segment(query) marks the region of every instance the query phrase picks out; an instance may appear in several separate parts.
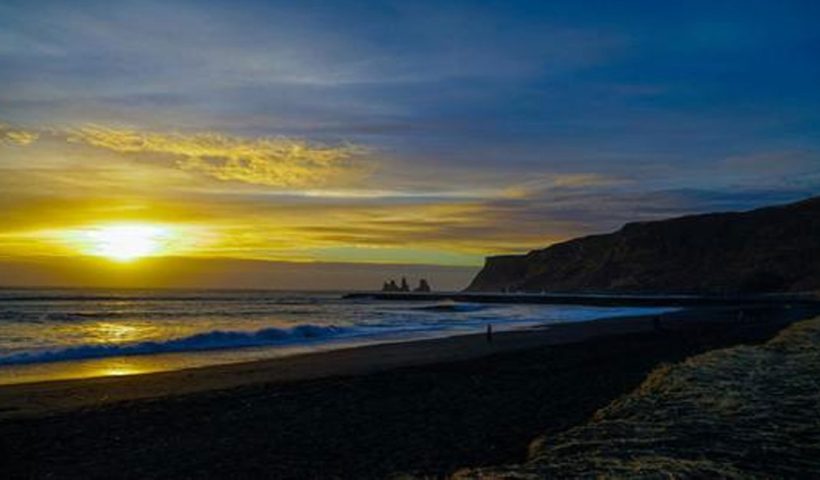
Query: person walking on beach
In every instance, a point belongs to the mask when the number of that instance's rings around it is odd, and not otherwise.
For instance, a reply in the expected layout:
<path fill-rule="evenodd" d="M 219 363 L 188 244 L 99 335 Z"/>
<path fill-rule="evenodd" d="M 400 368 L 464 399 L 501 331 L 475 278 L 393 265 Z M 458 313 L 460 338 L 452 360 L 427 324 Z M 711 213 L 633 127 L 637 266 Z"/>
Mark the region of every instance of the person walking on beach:
<path fill-rule="evenodd" d="M 487 343 L 492 343 L 493 339 L 493 333 L 492 324 L 487 324 L 486 335 L 486 339 Z"/>

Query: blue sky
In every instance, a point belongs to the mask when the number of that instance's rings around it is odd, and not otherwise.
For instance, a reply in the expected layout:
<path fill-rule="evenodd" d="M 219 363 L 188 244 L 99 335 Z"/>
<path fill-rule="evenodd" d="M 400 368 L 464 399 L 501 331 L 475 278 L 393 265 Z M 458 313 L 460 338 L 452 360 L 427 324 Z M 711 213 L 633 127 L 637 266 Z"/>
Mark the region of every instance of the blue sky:
<path fill-rule="evenodd" d="M 0 120 L 7 130 L 33 131 L 41 139 L 32 146 L 6 145 L 0 152 L 0 168 L 22 175 L 55 162 L 56 141 L 85 126 L 182 136 L 209 133 L 244 139 L 287 138 L 325 145 L 361 147 L 363 169 L 339 182 L 284 184 L 226 175 L 195 192 L 168 185 L 161 196 L 177 201 L 243 204 L 246 210 L 297 205 L 320 216 L 329 210 L 418 206 L 419 211 L 433 212 L 418 237 L 398 229 L 413 245 L 384 241 L 390 231 L 363 240 L 373 251 L 340 239 L 367 236 L 349 225 L 333 227 L 337 244 L 328 243 L 313 252 L 312 260 L 388 259 L 476 264 L 484 254 L 531 249 L 575 235 L 610 230 L 624 222 L 718 209 L 741 209 L 802 198 L 820 191 L 820 3 L 808 1 L 667 2 L 649 1 L 357 2 L 1 1 L 0 10 Z M 117 168 L 137 155 L 162 156 L 168 151 L 135 152 L 107 146 L 110 156 L 94 162 L 96 169 Z M 47 181 L 64 183 L 71 172 L 53 173 Z M 12 206 L 22 202 L 10 189 L 3 201 Z M 459 210 L 458 223 L 439 212 Z M 419 219 L 389 218 L 405 226 Z"/>

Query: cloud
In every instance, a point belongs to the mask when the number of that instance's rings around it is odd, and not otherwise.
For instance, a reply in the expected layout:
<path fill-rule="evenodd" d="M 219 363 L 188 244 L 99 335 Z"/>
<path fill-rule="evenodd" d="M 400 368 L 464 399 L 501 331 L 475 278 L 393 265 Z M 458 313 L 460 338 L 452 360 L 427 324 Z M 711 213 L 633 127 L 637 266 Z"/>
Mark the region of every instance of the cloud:
<path fill-rule="evenodd" d="M 141 154 L 170 159 L 178 168 L 198 173 L 221 180 L 269 186 L 298 188 L 348 184 L 364 175 L 369 170 L 363 158 L 369 151 L 364 147 L 348 143 L 329 145 L 311 142 L 306 140 L 283 137 L 267 137 L 251 138 L 232 136 L 215 133 L 195 133 L 191 134 L 146 132 L 97 126 L 88 126 L 67 131 L 67 141 L 125 154 Z"/>
<path fill-rule="evenodd" d="M 553 174 L 537 175 L 532 179 L 525 182 L 510 186 L 505 189 L 503 198 L 515 199 L 518 198 L 526 198 L 544 194 L 546 192 L 586 190 L 607 187 L 623 183 L 625 181 L 615 177 L 594 173 L 561 173 Z"/>
<path fill-rule="evenodd" d="M 0 123 L 0 145 L 21 146 L 26 146 L 31 144 L 39 138 L 39 133 L 32 131 L 14 127 L 7 124 Z"/>

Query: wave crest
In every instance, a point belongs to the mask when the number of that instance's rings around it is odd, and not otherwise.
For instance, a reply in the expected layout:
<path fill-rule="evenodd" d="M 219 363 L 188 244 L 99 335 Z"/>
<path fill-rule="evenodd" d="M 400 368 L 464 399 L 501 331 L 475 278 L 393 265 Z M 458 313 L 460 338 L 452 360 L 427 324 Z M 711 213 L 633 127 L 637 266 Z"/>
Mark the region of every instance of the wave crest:
<path fill-rule="evenodd" d="M 436 312 L 452 312 L 463 313 L 474 312 L 484 310 L 491 307 L 488 305 L 482 304 L 451 302 L 444 302 L 436 304 L 418 307 L 414 309 L 416 310 Z"/>
<path fill-rule="evenodd" d="M 162 341 L 150 341 L 127 344 L 111 344 L 81 345 L 59 349 L 21 352 L 0 356 L 0 365 L 25 364 L 109 357 L 194 351 L 305 343 L 314 340 L 346 336 L 355 332 L 351 328 L 305 324 L 288 329 L 270 328 L 254 331 L 232 331 L 218 330 Z"/>

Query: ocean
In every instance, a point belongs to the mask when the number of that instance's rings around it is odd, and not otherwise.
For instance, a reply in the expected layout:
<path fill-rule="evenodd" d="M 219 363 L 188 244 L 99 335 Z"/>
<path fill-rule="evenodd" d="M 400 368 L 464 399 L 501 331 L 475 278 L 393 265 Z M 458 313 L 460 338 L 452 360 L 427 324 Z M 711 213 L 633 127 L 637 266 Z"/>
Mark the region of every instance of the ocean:
<path fill-rule="evenodd" d="M 508 305 L 444 302 L 402 302 L 343 299 L 340 292 L 222 291 L 206 290 L 0 289 L 0 384 L 145 373 L 241 362 L 371 344 L 408 341 L 483 332 L 490 322 L 496 332 L 568 322 L 580 322 L 603 318 L 665 312 L 673 309 L 542 305 Z"/>

